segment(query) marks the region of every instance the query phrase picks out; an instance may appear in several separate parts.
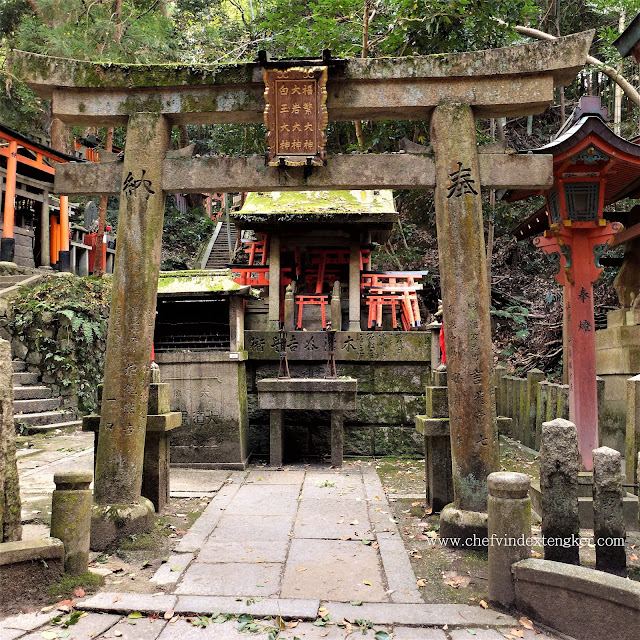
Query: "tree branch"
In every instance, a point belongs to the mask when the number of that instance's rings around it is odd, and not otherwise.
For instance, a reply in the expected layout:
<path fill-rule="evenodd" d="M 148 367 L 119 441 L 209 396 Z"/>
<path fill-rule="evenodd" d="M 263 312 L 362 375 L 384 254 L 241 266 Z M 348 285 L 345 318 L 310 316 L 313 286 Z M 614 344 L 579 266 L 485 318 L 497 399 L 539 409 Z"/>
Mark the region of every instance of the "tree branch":
<path fill-rule="evenodd" d="M 586 61 L 587 63 L 596 67 L 620 86 L 627 96 L 636 106 L 640 107 L 640 94 L 618 71 L 592 56 L 587 56 Z M 543 40 L 556 40 L 556 36 L 532 28 L 521 26 L 515 26 L 513 27 L 519 34 Z M 497 19 L 501 24 L 506 25 L 504 21 Z"/>

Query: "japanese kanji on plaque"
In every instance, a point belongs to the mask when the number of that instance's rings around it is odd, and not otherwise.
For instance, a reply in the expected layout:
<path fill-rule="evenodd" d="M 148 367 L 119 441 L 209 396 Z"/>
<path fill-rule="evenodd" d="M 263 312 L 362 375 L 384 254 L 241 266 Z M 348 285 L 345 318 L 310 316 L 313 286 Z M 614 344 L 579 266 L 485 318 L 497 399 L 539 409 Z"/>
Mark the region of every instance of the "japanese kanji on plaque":
<path fill-rule="evenodd" d="M 326 162 L 326 129 L 328 118 L 326 103 L 327 96 L 326 87 L 328 73 L 326 66 L 294 67 L 286 69 L 264 69 L 265 94 L 265 106 L 264 117 L 267 130 L 267 164 L 271 166 L 300 166 L 304 165 L 321 166 Z"/>

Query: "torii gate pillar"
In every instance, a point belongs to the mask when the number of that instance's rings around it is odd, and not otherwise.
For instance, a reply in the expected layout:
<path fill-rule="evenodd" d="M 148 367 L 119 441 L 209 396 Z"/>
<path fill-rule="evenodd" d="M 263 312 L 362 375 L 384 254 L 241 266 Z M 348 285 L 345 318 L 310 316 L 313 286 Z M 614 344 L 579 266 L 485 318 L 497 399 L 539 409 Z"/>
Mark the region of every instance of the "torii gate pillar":
<path fill-rule="evenodd" d="M 484 539 L 487 529 L 487 475 L 499 469 L 499 452 L 495 412 L 495 394 L 491 382 L 493 366 L 490 321 L 490 298 L 486 264 L 479 167 L 474 116 L 470 105 L 445 104 L 435 108 L 431 122 L 431 140 L 435 154 L 436 178 L 435 200 L 438 244 L 445 333 L 454 494 L 454 506 L 442 510 L 440 530 L 441 537 L 461 537 L 463 541 L 474 535 Z M 465 546 L 481 546 L 470 542 Z"/>
<path fill-rule="evenodd" d="M 118 238 L 107 341 L 107 352 L 95 474 L 94 508 L 92 520 L 91 543 L 94 550 L 102 550 L 115 538 L 152 528 L 154 509 L 152 503 L 141 495 L 142 473 L 148 406 L 149 384 L 161 250 L 165 195 L 162 189 L 162 170 L 164 158 L 169 145 L 171 127 L 168 119 L 161 114 L 136 113 L 129 117 L 128 123 L 119 214 Z"/>

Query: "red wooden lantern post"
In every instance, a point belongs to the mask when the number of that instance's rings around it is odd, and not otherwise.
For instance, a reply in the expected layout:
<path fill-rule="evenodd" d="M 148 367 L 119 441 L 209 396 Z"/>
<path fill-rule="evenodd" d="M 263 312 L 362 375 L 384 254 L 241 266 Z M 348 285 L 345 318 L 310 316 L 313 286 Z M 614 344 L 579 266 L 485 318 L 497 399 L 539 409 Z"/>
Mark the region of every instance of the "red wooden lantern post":
<path fill-rule="evenodd" d="M 569 410 L 570 418 L 578 427 L 578 442 L 583 468 L 589 471 L 593 469 L 592 451 L 599 446 L 598 431 L 598 418 L 593 285 L 603 270 L 598 259 L 622 225 L 601 219 L 593 222 L 575 221 L 566 218 L 566 209 L 560 208 L 565 215 L 562 221 L 554 224 L 540 237 L 535 238 L 534 243 L 558 263 L 557 281 L 563 286 L 566 305 L 565 329 L 567 333 L 568 353 Z"/>

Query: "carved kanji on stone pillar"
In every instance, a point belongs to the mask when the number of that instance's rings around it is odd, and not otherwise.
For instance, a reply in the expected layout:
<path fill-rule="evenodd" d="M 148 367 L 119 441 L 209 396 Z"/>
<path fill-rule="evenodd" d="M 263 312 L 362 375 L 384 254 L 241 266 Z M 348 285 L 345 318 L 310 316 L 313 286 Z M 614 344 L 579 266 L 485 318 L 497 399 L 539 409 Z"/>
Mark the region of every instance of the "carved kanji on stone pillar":
<path fill-rule="evenodd" d="M 622 225 L 602 220 L 595 222 L 578 222 L 566 221 L 555 224 L 544 235 L 534 239 L 534 243 L 547 254 L 558 270 L 555 275 L 559 284 L 563 286 L 566 303 L 566 325 L 568 348 L 567 356 L 570 402 L 570 421 L 577 425 L 579 449 L 583 467 L 587 470 L 593 469 L 592 450 L 599 447 L 596 375 L 595 330 L 593 293 L 593 285 L 603 270 L 598 260 Z"/>

